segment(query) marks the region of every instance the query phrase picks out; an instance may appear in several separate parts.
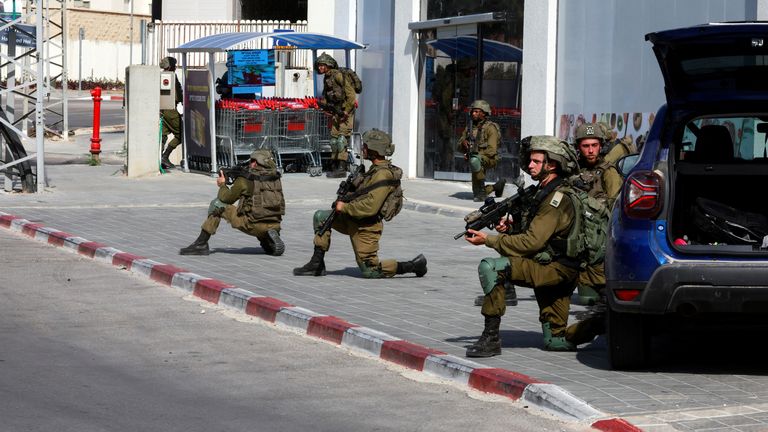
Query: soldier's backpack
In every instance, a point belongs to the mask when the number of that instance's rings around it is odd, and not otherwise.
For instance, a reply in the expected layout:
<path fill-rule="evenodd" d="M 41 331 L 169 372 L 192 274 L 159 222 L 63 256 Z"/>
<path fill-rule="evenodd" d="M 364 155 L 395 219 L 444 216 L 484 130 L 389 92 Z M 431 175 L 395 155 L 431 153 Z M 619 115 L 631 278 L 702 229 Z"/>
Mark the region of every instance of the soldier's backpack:
<path fill-rule="evenodd" d="M 381 218 L 386 221 L 391 221 L 401 210 L 403 206 L 404 195 L 401 187 L 402 169 L 393 165 L 389 168 L 393 175 L 393 182 L 396 182 L 396 185 L 392 192 L 388 195 L 383 204 L 380 213 Z"/>
<path fill-rule="evenodd" d="M 569 186 L 560 189 L 570 197 L 573 204 L 576 216 L 571 230 L 566 241 L 566 256 L 574 258 L 578 258 L 588 265 L 593 265 L 603 262 L 605 256 L 608 227 L 610 220 L 610 211 L 602 200 L 592 197 L 585 191 L 577 187 Z"/>
<path fill-rule="evenodd" d="M 356 93 L 359 94 L 362 92 L 363 84 L 359 77 L 354 70 L 344 67 L 339 67 L 338 70 L 342 72 L 345 83 L 345 85 L 347 80 L 350 80 Z"/>

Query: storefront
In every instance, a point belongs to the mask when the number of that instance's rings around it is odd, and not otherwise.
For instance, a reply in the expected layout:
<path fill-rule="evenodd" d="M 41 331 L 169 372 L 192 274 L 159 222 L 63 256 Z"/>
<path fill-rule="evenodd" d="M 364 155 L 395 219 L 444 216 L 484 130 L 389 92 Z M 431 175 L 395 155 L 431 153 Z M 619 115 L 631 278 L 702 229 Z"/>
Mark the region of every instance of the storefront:
<path fill-rule="evenodd" d="M 422 156 L 417 175 L 429 178 L 453 180 L 469 180 L 469 169 L 462 153 L 456 150 L 459 139 L 469 120 L 469 107 L 475 99 L 483 99 L 491 105 L 493 111 L 490 119 L 500 125 L 502 139 L 500 146 L 501 160 L 496 168 L 488 172 L 487 181 L 517 177 L 519 173 L 517 154 L 520 135 L 522 68 L 522 2 L 509 1 L 501 7 L 507 12 L 488 12 L 469 15 L 444 17 L 439 14 L 453 12 L 428 4 L 428 20 L 409 23 L 409 29 L 417 34 L 420 66 L 419 100 L 423 102 L 421 135 L 419 152 Z"/>

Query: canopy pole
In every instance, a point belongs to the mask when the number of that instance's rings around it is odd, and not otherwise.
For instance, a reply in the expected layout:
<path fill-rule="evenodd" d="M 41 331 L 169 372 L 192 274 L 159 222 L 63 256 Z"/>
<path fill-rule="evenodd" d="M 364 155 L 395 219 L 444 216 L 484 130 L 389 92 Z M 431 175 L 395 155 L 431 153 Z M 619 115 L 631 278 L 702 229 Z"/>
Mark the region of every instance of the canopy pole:
<path fill-rule="evenodd" d="M 218 171 L 217 160 L 216 138 L 215 119 L 215 88 L 214 79 L 215 73 L 214 69 L 215 65 L 215 53 L 210 51 L 208 60 L 209 64 L 209 99 L 208 103 L 209 109 L 209 122 L 211 126 L 209 129 L 211 146 L 211 175 L 215 177 Z"/>
<path fill-rule="evenodd" d="M 317 72 L 315 69 L 315 67 L 317 59 L 317 51 L 316 49 L 312 49 L 312 60 L 311 69 L 313 76 L 314 97 L 318 99 L 318 85 Z"/>
<path fill-rule="evenodd" d="M 183 109 L 182 120 L 182 131 L 181 131 L 183 139 L 182 144 L 184 164 L 183 171 L 188 174 L 189 170 L 189 165 L 187 147 L 188 140 L 189 138 L 187 134 L 187 122 L 191 120 L 188 115 L 186 117 L 188 103 L 187 102 L 186 94 L 187 62 L 187 54 L 186 52 L 182 54 L 181 62 L 182 66 L 182 80 L 181 85 L 183 98 L 182 103 Z"/>

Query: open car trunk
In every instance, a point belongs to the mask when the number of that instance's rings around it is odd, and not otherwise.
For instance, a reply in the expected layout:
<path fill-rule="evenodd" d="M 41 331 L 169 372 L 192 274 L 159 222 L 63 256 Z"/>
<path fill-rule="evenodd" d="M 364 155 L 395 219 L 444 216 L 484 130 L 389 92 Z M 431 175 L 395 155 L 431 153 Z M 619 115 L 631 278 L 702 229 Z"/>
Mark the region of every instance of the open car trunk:
<path fill-rule="evenodd" d="M 671 177 L 673 193 L 669 218 L 671 239 L 680 252 L 699 253 L 709 255 L 731 255 L 768 256 L 768 191 L 768 150 L 765 145 L 768 134 L 768 122 L 764 122 L 762 116 L 698 118 L 689 123 L 675 152 L 673 173 Z"/>

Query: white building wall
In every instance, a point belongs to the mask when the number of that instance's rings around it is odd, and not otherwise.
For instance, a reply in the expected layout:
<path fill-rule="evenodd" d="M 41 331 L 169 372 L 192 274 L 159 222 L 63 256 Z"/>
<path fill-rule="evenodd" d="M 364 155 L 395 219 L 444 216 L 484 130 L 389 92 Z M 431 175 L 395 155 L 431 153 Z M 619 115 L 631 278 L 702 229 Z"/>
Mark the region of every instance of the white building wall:
<path fill-rule="evenodd" d="M 663 80 L 650 43 L 645 41 L 644 35 L 651 32 L 712 22 L 754 20 L 758 18 L 758 10 L 763 17 L 767 8 L 765 0 L 649 0 L 634 2 L 614 0 L 570 0 L 559 2 L 558 20 L 556 119 L 553 125 L 561 138 L 570 139 L 576 127 L 582 122 L 607 121 L 619 137 L 631 136 L 635 139 L 647 131 L 656 111 L 665 101 Z M 523 118 L 531 113 L 523 106 Z M 525 34 L 527 53 L 529 37 Z M 529 17 L 526 9 L 526 24 Z"/>
<path fill-rule="evenodd" d="M 220 20 L 230 20 L 235 19 L 236 10 L 235 5 L 239 0 L 187 0 L 183 1 L 164 1 L 162 7 L 162 16 L 164 20 L 208 22 Z"/>
<path fill-rule="evenodd" d="M 524 18 L 523 38 L 524 44 L 522 70 L 521 127 L 521 137 L 532 135 L 552 134 L 554 130 L 554 109 L 556 81 L 557 27 L 557 0 L 526 0 L 524 4 Z"/>

